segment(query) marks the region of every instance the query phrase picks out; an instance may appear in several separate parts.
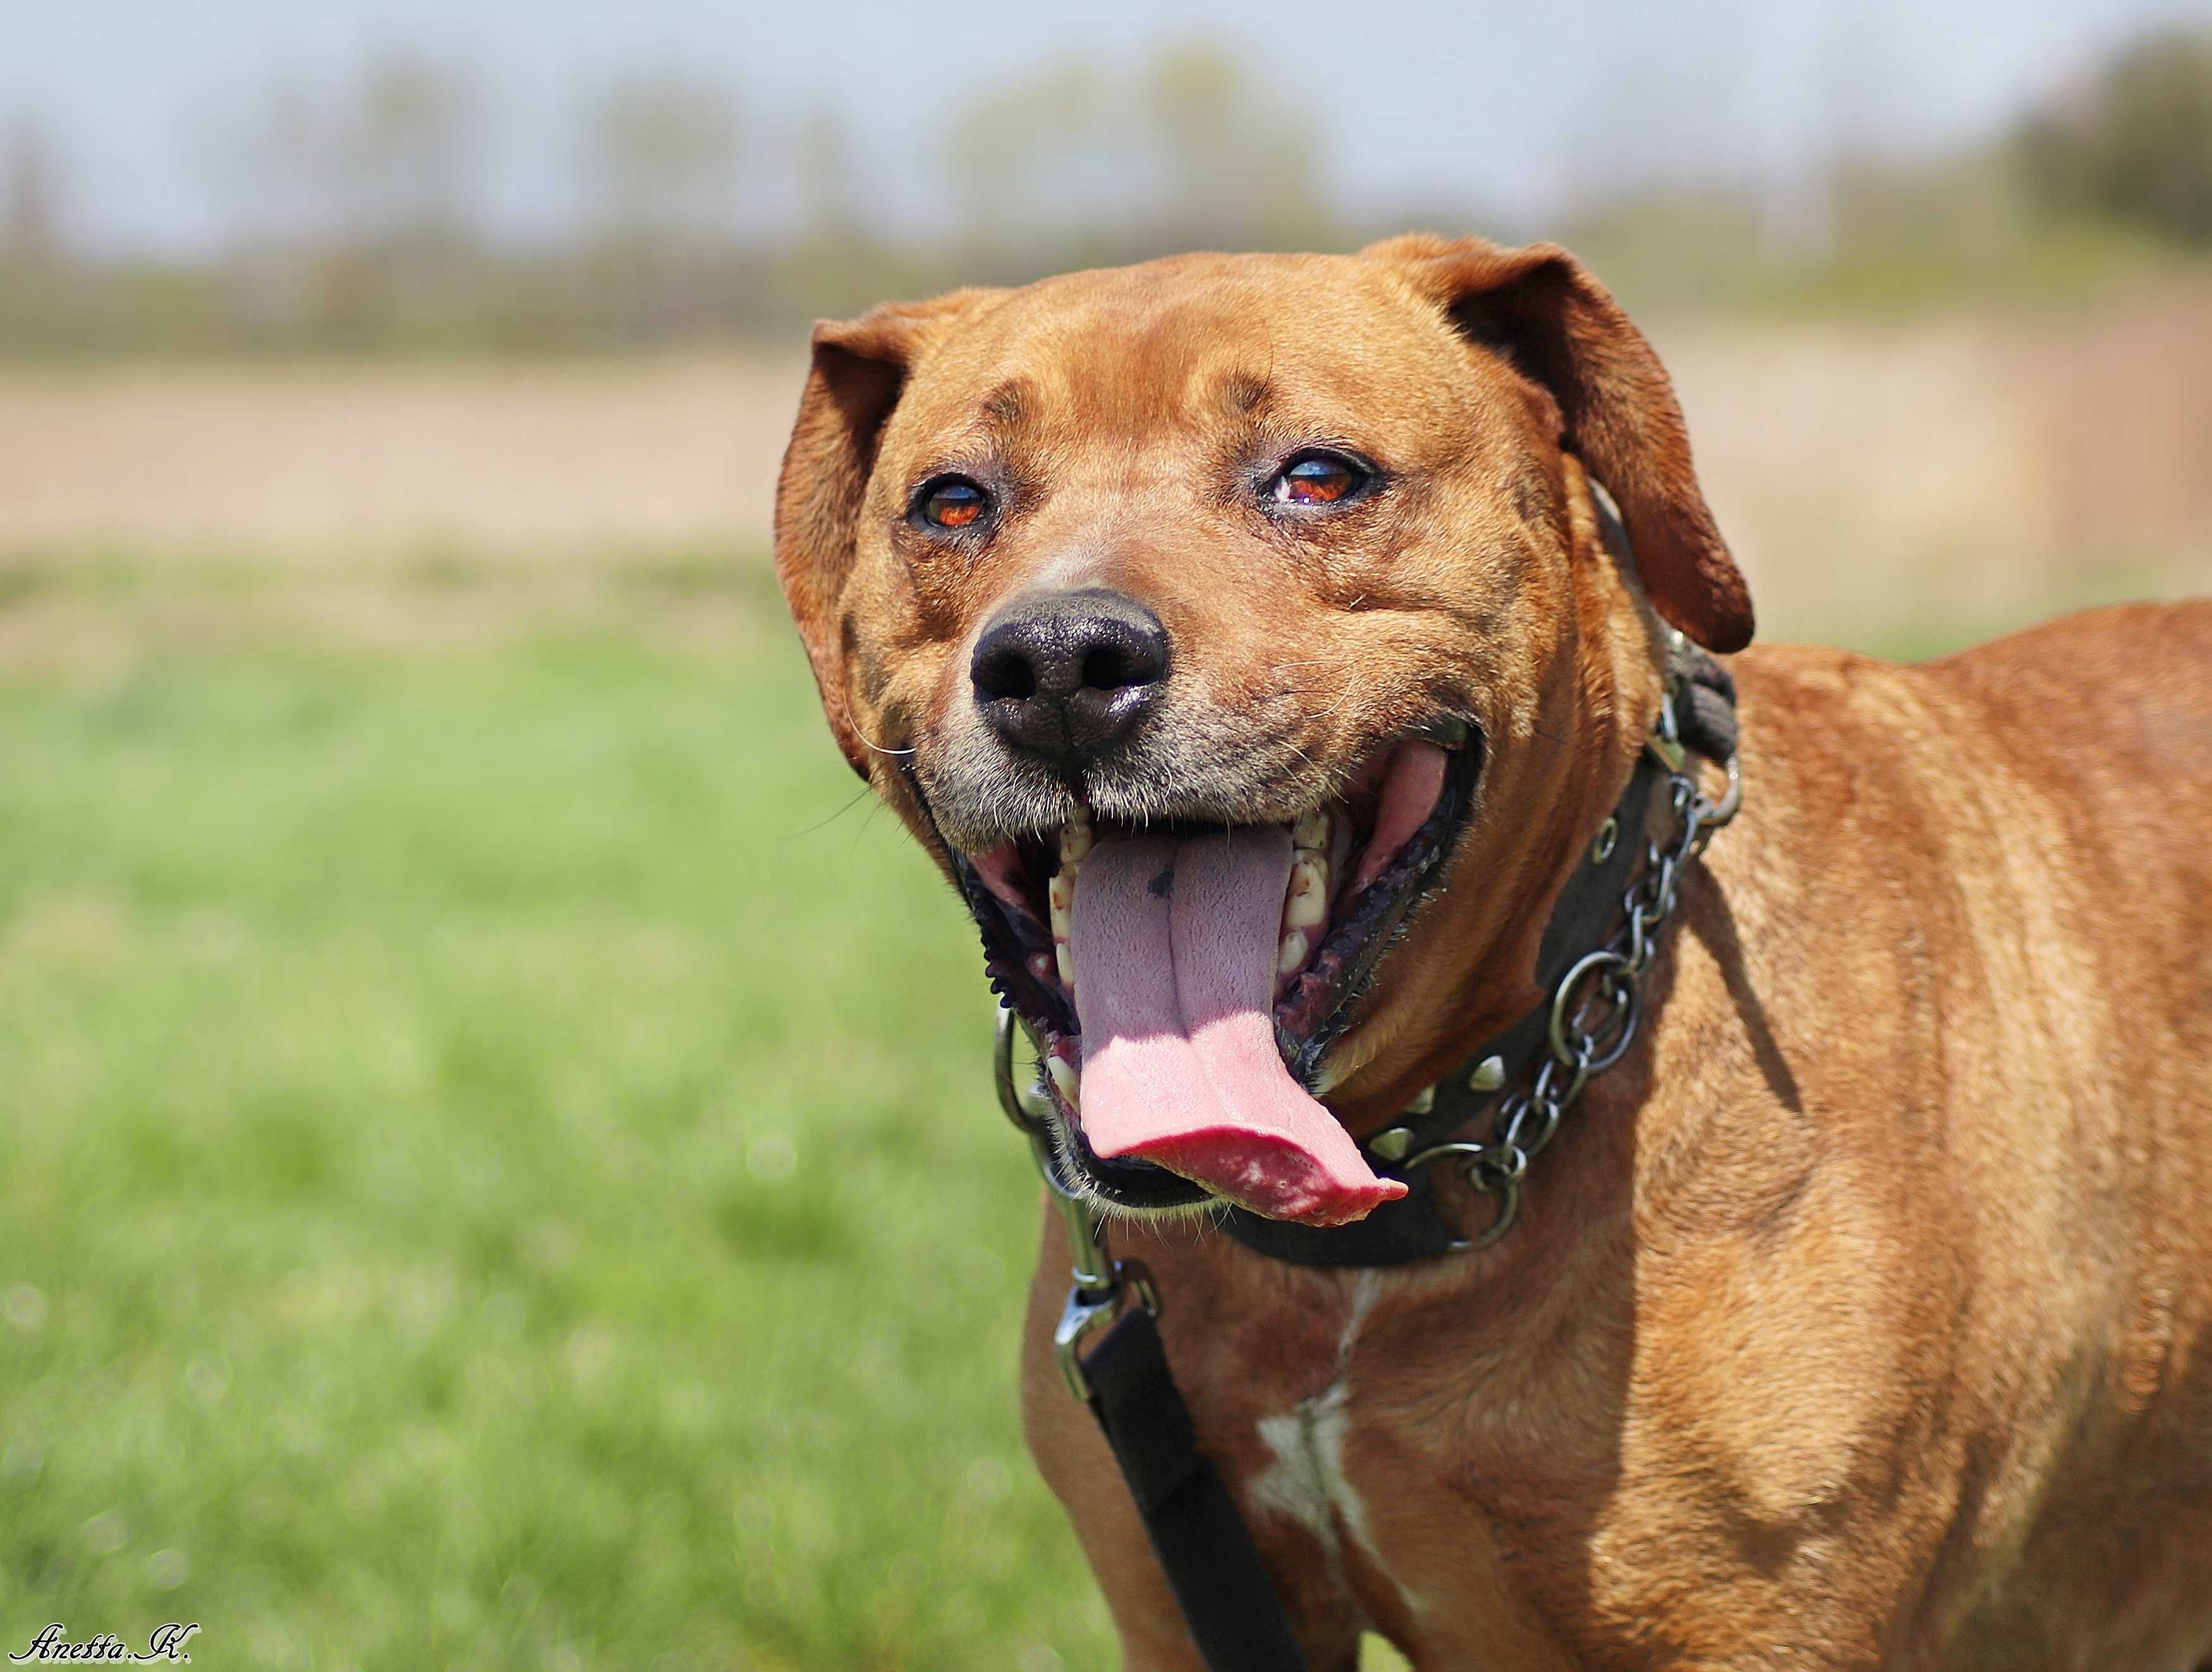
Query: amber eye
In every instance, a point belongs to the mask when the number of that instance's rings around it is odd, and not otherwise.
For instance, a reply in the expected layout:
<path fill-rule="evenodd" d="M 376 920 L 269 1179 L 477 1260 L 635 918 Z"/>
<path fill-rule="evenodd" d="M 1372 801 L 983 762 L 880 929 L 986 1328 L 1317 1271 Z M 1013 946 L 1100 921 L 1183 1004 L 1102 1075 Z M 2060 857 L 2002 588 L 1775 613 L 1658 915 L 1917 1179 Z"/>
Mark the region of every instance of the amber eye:
<path fill-rule="evenodd" d="M 1269 497 L 1277 503 L 1296 505 L 1320 505 L 1334 503 L 1352 496 L 1370 480 L 1370 473 L 1352 460 L 1334 453 L 1314 452 L 1295 457 L 1273 478 L 1268 488 Z"/>
<path fill-rule="evenodd" d="M 913 514 L 931 526 L 948 529 L 963 529 L 977 522 L 990 508 L 990 497 L 987 490 L 969 477 L 948 474 L 925 483 L 915 496 Z"/>

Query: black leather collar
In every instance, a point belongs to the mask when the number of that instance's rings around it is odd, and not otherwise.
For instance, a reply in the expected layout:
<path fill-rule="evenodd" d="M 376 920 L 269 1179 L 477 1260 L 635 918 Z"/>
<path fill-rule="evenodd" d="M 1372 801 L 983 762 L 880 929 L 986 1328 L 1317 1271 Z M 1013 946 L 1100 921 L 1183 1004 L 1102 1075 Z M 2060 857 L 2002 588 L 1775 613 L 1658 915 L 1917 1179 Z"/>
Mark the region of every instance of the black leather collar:
<path fill-rule="evenodd" d="M 1416 1105 L 1361 1146 L 1377 1174 L 1402 1177 L 1408 1193 L 1348 1225 L 1324 1229 L 1276 1220 L 1224 1203 L 1211 1216 L 1229 1236 L 1268 1257 L 1307 1266 L 1374 1268 L 1437 1257 L 1467 1247 L 1466 1235 L 1442 1217 L 1433 1190 L 1434 1165 L 1394 1173 L 1397 1163 L 1461 1134 L 1514 1087 L 1526 1085 L 1547 1049 L 1554 989 L 1579 958 L 1605 944 L 1625 917 L 1626 897 L 1649 854 L 1644 826 L 1667 768 L 1649 747 L 1642 752 L 1612 816 L 1613 842 L 1596 842 L 1561 891 L 1540 944 L 1534 980 L 1544 998 L 1509 1028 L 1478 1045 L 1457 1067 L 1434 1085 L 1427 1108 Z M 1667 733 L 1709 761 L 1732 762 L 1736 753 L 1735 690 L 1729 673 L 1704 651 L 1675 635 L 1668 655 Z"/>
<path fill-rule="evenodd" d="M 1273 1219 L 1225 1204 L 1213 1211 L 1214 1222 L 1236 1240 L 1271 1258 L 1305 1266 L 1385 1267 L 1435 1257 L 1464 1246 L 1464 1233 L 1443 1219 L 1435 1201 L 1432 1165 L 1409 1174 L 1394 1174 L 1394 1165 L 1467 1128 L 1515 1085 L 1525 1085 L 1546 1052 L 1553 990 L 1577 960 L 1605 941 L 1622 916 L 1622 902 L 1644 852 L 1644 829 L 1661 770 L 1648 751 L 1641 756 L 1612 818 L 1616 837 L 1602 858 L 1587 857 L 1564 888 L 1544 933 L 1534 976 L 1543 1000 L 1506 1030 L 1480 1043 L 1460 1066 L 1435 1085 L 1427 1110 L 1414 1109 L 1363 1144 L 1363 1152 L 1378 1174 L 1403 1177 L 1408 1193 L 1349 1225 L 1323 1229 Z"/>
<path fill-rule="evenodd" d="M 1527 1086 L 1547 1051 L 1553 1000 L 1560 982 L 1583 956 L 1604 945 L 1625 918 L 1627 898 L 1650 853 L 1645 826 L 1668 766 L 1649 746 L 1640 755 L 1609 822 L 1613 840 L 1595 842 L 1561 891 L 1540 943 L 1534 977 L 1543 999 L 1504 1031 L 1485 1041 L 1396 1122 L 1363 1141 L 1363 1152 L 1378 1174 L 1402 1178 L 1408 1193 L 1350 1225 L 1322 1229 L 1277 1220 L 1217 1201 L 1208 1210 L 1210 1219 L 1235 1240 L 1269 1257 L 1305 1266 L 1379 1268 L 1436 1257 L 1467 1248 L 1467 1237 L 1443 1218 L 1434 1198 L 1432 1166 L 1403 1170 L 1402 1160 L 1461 1134 L 1516 1086 Z M 1205 1201 L 1203 1188 L 1148 1163 L 1103 1162 L 1046 1108 L 1026 1113 L 1020 1105 L 1001 1040 L 1001 1099 L 1016 1124 L 1038 1139 L 1037 1160 L 1057 1194 L 1148 1210 Z M 1713 659 L 1677 637 L 1669 656 L 1667 733 L 1709 762 L 1732 763 L 1737 749 L 1734 681 Z M 1143 1197 L 1124 1201 L 1118 1176 L 1126 1170 L 1143 1179 Z"/>

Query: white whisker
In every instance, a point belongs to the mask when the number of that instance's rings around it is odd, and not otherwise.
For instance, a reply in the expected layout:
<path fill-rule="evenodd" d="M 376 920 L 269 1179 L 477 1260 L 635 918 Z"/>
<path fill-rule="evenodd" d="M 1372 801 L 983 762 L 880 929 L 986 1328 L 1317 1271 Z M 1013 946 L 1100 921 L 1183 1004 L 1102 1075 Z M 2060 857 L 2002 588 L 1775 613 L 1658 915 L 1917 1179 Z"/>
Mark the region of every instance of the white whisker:
<path fill-rule="evenodd" d="M 885 747 L 872 741 L 855 725 L 854 728 L 854 734 L 870 750 L 876 753 L 890 757 L 912 756 L 918 752 L 915 748 L 896 749 Z"/>

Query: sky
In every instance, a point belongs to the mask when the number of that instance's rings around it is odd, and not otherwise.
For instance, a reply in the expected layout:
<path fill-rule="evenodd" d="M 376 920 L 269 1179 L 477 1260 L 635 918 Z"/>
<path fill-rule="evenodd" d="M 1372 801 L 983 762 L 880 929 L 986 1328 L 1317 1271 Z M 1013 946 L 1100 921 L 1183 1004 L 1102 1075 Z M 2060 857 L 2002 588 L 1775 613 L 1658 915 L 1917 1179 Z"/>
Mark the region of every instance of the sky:
<path fill-rule="evenodd" d="M 1256 79 L 1284 88 L 1322 113 L 1330 137 L 1328 192 L 1354 212 L 1465 208 L 1531 228 L 1609 187 L 1725 173 L 1759 182 L 1801 175 L 1843 147 L 1899 155 L 1925 152 L 1990 132 L 2025 103 L 2080 76 L 2100 52 L 2155 21 L 2212 21 L 2212 0 L 1600 0 L 1583 4 L 1433 3 L 1433 0 L 1117 1 L 1109 7 L 985 0 L 964 7 L 640 0 L 0 0 L 0 121 L 28 114 L 52 137 L 64 159 L 71 240 L 94 251 L 194 253 L 221 240 L 223 210 L 209 161 L 212 136 L 277 82 L 335 86 L 368 50 L 398 44 L 472 64 L 497 117 L 486 211 L 495 229 L 525 237 L 558 229 L 569 209 L 565 127 L 580 93 L 614 69 L 674 64 L 727 78 L 757 120 L 826 100 L 848 120 L 866 209 L 897 226 L 927 225 L 937 192 L 928 149 L 964 99 L 1066 53 L 1127 62 L 1163 40 L 1202 36 L 1232 48 Z"/>

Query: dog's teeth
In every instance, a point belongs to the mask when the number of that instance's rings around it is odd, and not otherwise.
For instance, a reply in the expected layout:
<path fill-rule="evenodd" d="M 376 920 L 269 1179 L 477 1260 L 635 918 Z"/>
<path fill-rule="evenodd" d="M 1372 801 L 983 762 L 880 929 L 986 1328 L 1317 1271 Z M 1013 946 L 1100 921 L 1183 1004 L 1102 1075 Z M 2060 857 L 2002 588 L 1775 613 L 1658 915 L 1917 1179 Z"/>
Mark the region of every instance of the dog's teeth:
<path fill-rule="evenodd" d="M 1317 857 L 1301 856 L 1291 866 L 1283 920 L 1285 927 L 1295 930 L 1313 927 L 1325 921 L 1328 910 L 1326 861 Z"/>
<path fill-rule="evenodd" d="M 1072 996 L 1075 980 L 1071 949 L 1073 898 L 1081 861 L 1093 842 L 1093 829 L 1086 815 L 1079 818 L 1063 827 L 1060 836 L 1062 867 L 1048 880 L 1047 897 L 1050 932 L 1054 944 L 1054 959 L 1060 980 Z"/>
<path fill-rule="evenodd" d="M 1312 853 L 1326 853 L 1328 845 L 1329 831 L 1329 816 L 1326 809 L 1315 809 L 1300 816 L 1292 825 L 1292 839 L 1294 848 Z"/>
<path fill-rule="evenodd" d="M 1030 975 L 1040 982 L 1048 982 L 1054 972 L 1054 960 L 1050 956 L 1040 952 L 1030 956 L 1026 961 L 1026 966 Z"/>
<path fill-rule="evenodd" d="M 1279 947 L 1278 974 L 1284 976 L 1294 975 L 1304 966 L 1310 949 L 1308 937 L 1302 930 L 1293 929 L 1284 936 Z"/>
<path fill-rule="evenodd" d="M 1072 1110 L 1079 1105 L 1079 1077 L 1075 1068 L 1062 1058 L 1055 1055 L 1047 1055 L 1043 1060 L 1043 1066 L 1054 1088 L 1066 1105 Z"/>

